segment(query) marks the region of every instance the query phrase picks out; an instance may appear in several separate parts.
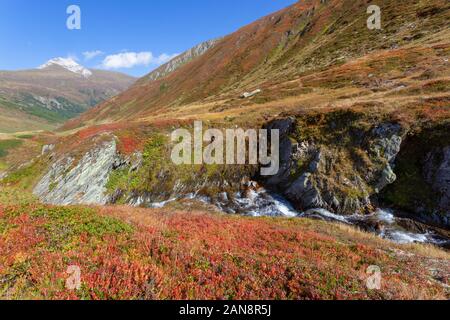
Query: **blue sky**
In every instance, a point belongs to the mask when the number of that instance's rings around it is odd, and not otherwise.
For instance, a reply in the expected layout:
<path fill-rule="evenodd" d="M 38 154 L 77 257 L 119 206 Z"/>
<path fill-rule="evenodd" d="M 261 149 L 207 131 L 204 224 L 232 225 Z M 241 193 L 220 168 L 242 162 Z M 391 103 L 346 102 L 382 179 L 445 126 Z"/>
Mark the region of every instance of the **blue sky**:
<path fill-rule="evenodd" d="M 55 57 L 72 57 L 78 59 L 79 63 L 90 68 L 108 68 L 112 70 L 124 72 L 137 76 L 143 76 L 173 54 L 180 53 L 203 41 L 228 34 L 257 19 L 296 2 L 295 0 L 109 0 L 0 0 L 0 70 L 13 70 L 34 68 Z M 68 5 L 78 5 L 81 10 L 81 30 L 67 30 L 66 21 L 69 16 L 66 12 Z"/>

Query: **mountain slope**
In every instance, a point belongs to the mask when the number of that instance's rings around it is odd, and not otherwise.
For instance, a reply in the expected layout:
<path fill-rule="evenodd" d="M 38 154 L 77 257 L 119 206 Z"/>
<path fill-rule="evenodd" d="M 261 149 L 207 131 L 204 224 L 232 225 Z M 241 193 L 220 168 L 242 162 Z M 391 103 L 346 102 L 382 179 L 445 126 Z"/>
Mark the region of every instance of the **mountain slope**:
<path fill-rule="evenodd" d="M 63 158 L 74 152 L 69 144 L 86 151 L 85 142 L 97 154 L 105 153 L 97 144 L 109 135 L 110 147 L 126 157 L 125 169 L 115 171 L 105 166 L 104 175 L 111 175 L 107 191 L 96 195 L 113 203 L 125 203 L 143 206 L 201 193 L 230 212 L 245 212 L 246 208 L 235 207 L 234 194 L 248 187 L 242 178 L 258 181 L 264 188 L 279 193 L 301 212 L 320 208 L 339 215 L 372 214 L 381 204 L 408 212 L 405 217 L 446 230 L 450 227 L 449 189 L 446 176 L 449 154 L 450 84 L 450 31 L 447 26 L 450 10 L 449 1 L 383 1 L 383 30 L 369 30 L 366 25 L 368 1 L 354 1 L 315 1 L 301 2 L 257 21 L 220 40 L 213 48 L 163 78 L 153 81 L 141 80 L 124 93 L 100 105 L 64 126 L 66 137 L 59 142 L 56 153 Z M 203 120 L 207 126 L 222 129 L 233 127 L 252 128 L 279 126 L 283 134 L 280 149 L 280 172 L 269 180 L 257 175 L 257 168 L 250 166 L 194 166 L 188 170 L 174 165 L 170 159 L 170 131 L 177 127 L 189 128 L 194 120 Z M 61 163 L 40 182 L 37 195 L 55 205 L 78 190 L 67 184 L 65 163 Z M 134 152 L 152 157 L 140 162 L 141 168 L 136 169 L 131 156 Z M 413 227 L 409 223 L 406 229 L 424 235 L 426 229 Z M 60 184 L 54 189 L 48 187 L 56 175 Z M 426 139 L 421 132 L 432 132 L 433 138 Z M 368 230 L 384 230 L 379 223 Z M 414 163 L 410 163 L 412 150 L 416 150 Z M 79 163 L 82 168 L 89 161 L 89 157 Z M 104 179 L 99 181 L 100 188 L 106 187 Z"/>
<path fill-rule="evenodd" d="M 202 55 L 209 50 L 215 46 L 220 40 L 220 39 L 215 39 L 204 42 L 190 49 L 174 58 L 165 64 L 161 66 L 144 77 L 139 80 L 139 84 L 143 84 L 147 82 L 152 81 L 158 80 L 167 76 L 189 62 Z"/>
<path fill-rule="evenodd" d="M 447 22 L 450 17 L 450 4 L 443 0 L 421 1 L 402 1 L 387 0 L 380 4 L 383 14 L 383 30 L 370 30 L 366 27 L 368 2 L 363 0 L 327 1 L 310 0 L 299 2 L 285 9 L 261 19 L 220 40 L 214 47 L 198 58 L 157 81 L 139 81 L 127 91 L 86 114 L 71 126 L 107 121 L 109 122 L 158 116 L 166 112 L 171 114 L 180 107 L 208 103 L 219 103 L 222 109 L 238 106 L 242 101 L 235 101 L 243 92 L 260 88 L 265 89 L 268 93 L 275 91 L 296 95 L 302 94 L 305 90 L 291 86 L 302 86 L 302 83 L 290 83 L 314 73 L 341 66 L 363 56 L 373 54 L 381 50 L 394 50 L 414 43 L 422 45 L 424 41 L 433 41 L 430 36 L 448 32 Z M 280 99 L 280 93 L 272 96 L 265 94 L 263 103 Z M 307 79 L 314 87 L 318 86 L 311 79 Z"/>
<path fill-rule="evenodd" d="M 18 71 L 0 71 L 0 108 L 4 114 L 14 119 L 16 114 L 25 119 L 33 119 L 36 123 L 35 127 L 41 127 L 54 126 L 74 117 L 101 102 L 125 90 L 134 82 L 134 78 L 120 73 L 98 70 L 88 70 L 70 59 L 57 58 L 51 60 L 37 69 Z M 0 131 L 20 130 L 20 126 L 16 127 L 2 121 L 0 125 Z M 26 125 L 22 129 L 28 129 Z"/>
<path fill-rule="evenodd" d="M 63 298 L 151 298 L 346 299 L 448 299 L 449 254 L 419 241 L 450 248 L 450 160 L 450 31 L 447 26 L 450 4 L 441 0 L 405 1 L 383 0 L 383 31 L 368 31 L 366 10 L 371 1 L 304 1 L 260 20 L 220 40 L 213 48 L 161 78 L 141 79 L 132 88 L 66 124 L 62 132 L 38 134 L 31 138 L 5 136 L 0 164 L 0 241 L 7 250 L 0 255 L 0 277 L 5 278 L 6 298 L 38 297 Z M 203 120 L 205 129 L 253 128 L 280 129 L 280 172 L 273 177 L 260 177 L 258 166 L 209 164 L 175 165 L 171 159 L 171 133 L 178 128 L 191 130 L 193 120 Z M 49 280 L 41 274 L 63 274 L 69 264 L 82 268 L 83 290 L 72 294 L 64 290 L 61 279 Z M 381 290 L 369 290 L 366 285 L 368 266 L 379 266 L 383 277 Z M 57 206 L 35 203 L 35 197 L 43 202 Z M 243 98 L 244 90 L 255 94 Z"/>

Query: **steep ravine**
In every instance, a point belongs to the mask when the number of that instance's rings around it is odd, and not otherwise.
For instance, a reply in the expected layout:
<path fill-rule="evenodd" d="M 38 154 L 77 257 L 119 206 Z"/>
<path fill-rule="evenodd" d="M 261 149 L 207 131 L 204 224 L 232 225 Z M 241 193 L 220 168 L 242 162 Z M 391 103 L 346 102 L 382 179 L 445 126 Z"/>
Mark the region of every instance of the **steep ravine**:
<path fill-rule="evenodd" d="M 135 206 L 163 206 L 169 202 L 184 198 L 195 198 L 215 204 L 225 212 L 243 214 L 266 215 L 306 216 L 343 222 L 357 225 L 364 229 L 383 235 L 387 232 L 392 235 L 398 229 L 411 232 L 411 241 L 428 239 L 414 238 L 414 234 L 435 234 L 441 239 L 448 237 L 450 211 L 449 206 L 449 170 L 450 159 L 448 139 L 448 124 L 412 129 L 391 119 L 368 117 L 364 114 L 351 111 L 341 111 L 325 114 L 292 116 L 272 121 L 264 126 L 268 129 L 279 129 L 281 133 L 280 160 L 281 168 L 278 174 L 267 179 L 256 175 L 254 168 L 238 167 L 221 169 L 216 167 L 180 168 L 169 164 L 167 142 L 164 138 L 151 140 L 143 151 L 126 157 L 119 154 L 114 136 L 95 144 L 79 161 L 67 155 L 53 156 L 54 160 L 49 170 L 33 190 L 43 202 L 61 205 L 123 203 Z M 398 217 L 386 219 L 386 214 L 379 211 L 380 206 L 392 208 Z M 427 197 L 426 203 L 420 200 Z"/>

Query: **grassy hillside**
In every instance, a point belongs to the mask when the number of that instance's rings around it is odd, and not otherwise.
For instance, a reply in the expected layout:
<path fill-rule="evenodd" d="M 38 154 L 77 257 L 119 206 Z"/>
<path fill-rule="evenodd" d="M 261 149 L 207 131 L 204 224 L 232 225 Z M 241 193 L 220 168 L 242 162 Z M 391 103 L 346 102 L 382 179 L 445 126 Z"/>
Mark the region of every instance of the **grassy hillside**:
<path fill-rule="evenodd" d="M 427 96 L 448 91 L 448 64 L 444 61 L 448 54 L 448 32 L 447 23 L 450 16 L 450 5 L 445 0 L 419 1 L 384 1 L 380 4 L 384 23 L 382 30 L 369 30 L 366 25 L 367 15 L 367 2 L 361 0 L 331 1 L 310 1 L 298 2 L 292 6 L 261 19 L 225 37 L 198 59 L 188 63 L 166 77 L 152 82 L 141 81 L 119 96 L 106 102 L 65 127 L 70 128 L 97 123 L 174 117 L 221 118 L 225 116 L 255 115 L 263 110 L 269 114 L 280 107 L 286 108 L 302 106 L 320 107 L 328 103 L 349 104 L 356 98 L 363 100 L 379 100 L 386 95 L 393 101 L 398 96 L 407 96 L 410 101 L 420 93 L 416 90 L 432 80 L 440 85 L 425 85 Z M 251 99 L 242 100 L 238 97 L 245 91 L 251 91 L 257 88 L 263 89 L 263 93 Z M 272 104 L 277 101 L 276 109 Z"/>
<path fill-rule="evenodd" d="M 21 110 L 19 105 L 9 102 L 7 102 L 0 97 L 0 128 L 2 133 L 12 133 L 26 131 L 49 130 L 55 129 L 58 125 L 56 123 L 52 123 L 48 120 L 30 114 Z"/>
<path fill-rule="evenodd" d="M 52 66 L 44 69 L 17 71 L 0 71 L 0 109 L 3 113 L 0 117 L 0 132 L 15 132 L 40 129 L 44 130 L 53 128 L 67 120 L 76 116 L 103 101 L 123 91 L 133 83 L 134 78 L 123 74 L 98 70 L 88 79 L 59 67 Z"/>

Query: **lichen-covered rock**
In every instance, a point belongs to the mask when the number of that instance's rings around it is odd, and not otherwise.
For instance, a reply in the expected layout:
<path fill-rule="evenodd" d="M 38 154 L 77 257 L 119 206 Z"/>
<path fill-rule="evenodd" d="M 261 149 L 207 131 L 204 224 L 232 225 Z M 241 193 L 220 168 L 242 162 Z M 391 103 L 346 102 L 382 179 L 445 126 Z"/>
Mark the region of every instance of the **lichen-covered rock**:
<path fill-rule="evenodd" d="M 397 177 L 393 168 L 397 156 L 400 151 L 403 140 L 401 134 L 402 129 L 399 124 L 385 123 L 380 125 L 373 130 L 373 134 L 375 138 L 370 145 L 370 150 L 374 157 L 378 159 L 384 159 L 386 163 L 385 167 L 382 171 L 375 186 L 375 192 L 377 193 L 396 181 Z"/>
<path fill-rule="evenodd" d="M 44 155 L 52 151 L 53 149 L 54 151 L 55 145 L 51 144 L 49 145 L 45 145 L 42 147 L 42 151 L 41 154 Z"/>
<path fill-rule="evenodd" d="M 277 175 L 264 179 L 264 185 L 270 189 L 281 193 L 300 210 L 308 210 L 314 208 L 321 208 L 345 215 L 365 212 L 373 209 L 370 197 L 397 180 L 393 169 L 396 157 L 401 149 L 402 141 L 402 127 L 394 123 L 379 123 L 374 128 L 365 131 L 359 130 L 353 130 L 349 127 L 344 129 L 334 142 L 328 143 L 321 141 L 296 141 L 291 133 L 302 130 L 293 118 L 279 119 L 268 124 L 266 129 L 280 129 L 280 170 Z M 358 148 L 368 159 L 368 164 L 360 164 L 349 155 L 354 148 Z M 339 119 L 333 119 L 330 125 L 330 132 L 336 131 Z M 349 143 L 343 147 L 342 141 L 353 141 L 353 146 Z"/>
<path fill-rule="evenodd" d="M 106 185 L 108 181 L 110 173 L 118 159 L 115 140 L 103 143 L 88 151 L 77 163 L 73 157 L 64 157 L 53 163 L 49 171 L 34 188 L 34 194 L 40 198 L 43 202 L 58 205 L 87 204 L 106 204 L 108 200 L 106 193 Z"/>
<path fill-rule="evenodd" d="M 382 190 L 387 186 L 395 182 L 397 177 L 390 165 L 388 164 L 385 169 L 381 172 L 381 177 L 380 177 L 376 186 L 375 191 L 377 193 L 381 190 Z"/>
<path fill-rule="evenodd" d="M 401 134 L 402 129 L 400 125 L 396 124 L 389 123 L 385 123 L 380 125 L 373 130 L 373 133 L 375 137 L 371 145 L 371 151 L 378 157 L 386 159 L 387 163 L 393 164 L 397 156 L 400 151 L 402 142 L 403 140 Z"/>
<path fill-rule="evenodd" d="M 314 184 L 311 173 L 304 173 L 301 177 L 296 180 L 289 188 L 289 189 L 285 191 L 285 195 L 291 200 L 297 203 L 300 203 L 302 207 L 307 208 L 320 208 L 328 205 L 323 201 L 321 194 L 321 190 L 317 187 Z"/>

